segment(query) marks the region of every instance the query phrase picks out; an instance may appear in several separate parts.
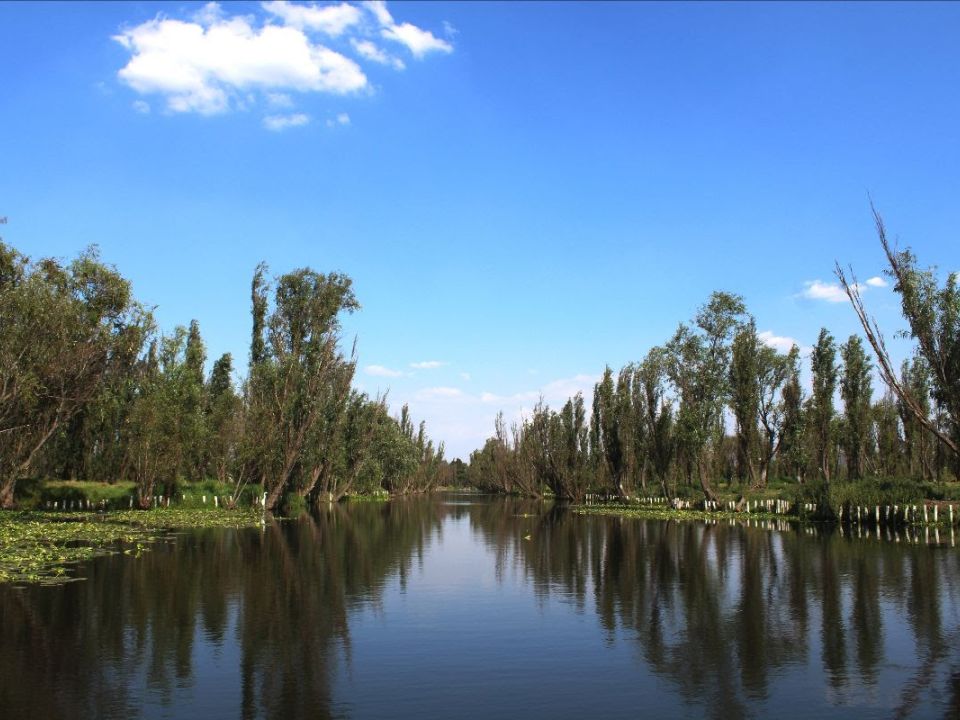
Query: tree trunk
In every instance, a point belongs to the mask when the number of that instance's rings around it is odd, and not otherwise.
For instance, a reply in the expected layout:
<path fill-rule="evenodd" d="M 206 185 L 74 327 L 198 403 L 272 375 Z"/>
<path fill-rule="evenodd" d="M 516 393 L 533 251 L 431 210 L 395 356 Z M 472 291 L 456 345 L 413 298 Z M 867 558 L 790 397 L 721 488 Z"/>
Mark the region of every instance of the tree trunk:
<path fill-rule="evenodd" d="M 0 487 L 0 509 L 12 509 L 14 506 L 14 494 L 16 483 L 16 477 L 7 478 Z"/>
<path fill-rule="evenodd" d="M 711 501 L 716 501 L 717 497 L 712 489 L 708 475 L 709 469 L 703 461 L 701 456 L 697 460 L 698 475 L 700 486 L 706 500 Z"/>

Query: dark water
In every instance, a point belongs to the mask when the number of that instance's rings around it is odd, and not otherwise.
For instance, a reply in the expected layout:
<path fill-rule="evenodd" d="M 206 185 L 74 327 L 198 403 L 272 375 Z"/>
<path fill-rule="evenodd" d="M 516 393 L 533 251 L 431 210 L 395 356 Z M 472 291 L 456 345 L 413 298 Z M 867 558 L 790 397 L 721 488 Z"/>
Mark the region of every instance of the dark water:
<path fill-rule="evenodd" d="M 137 559 L 120 555 L 101 559 L 78 569 L 87 580 L 53 588 L 0 588 L 0 718 L 384 718 L 883 717 L 960 717 L 960 550 L 837 535 L 731 526 L 579 517 L 541 505 L 453 496 L 439 498 L 333 507 L 315 516 L 251 531 L 206 531 L 182 535 Z"/>

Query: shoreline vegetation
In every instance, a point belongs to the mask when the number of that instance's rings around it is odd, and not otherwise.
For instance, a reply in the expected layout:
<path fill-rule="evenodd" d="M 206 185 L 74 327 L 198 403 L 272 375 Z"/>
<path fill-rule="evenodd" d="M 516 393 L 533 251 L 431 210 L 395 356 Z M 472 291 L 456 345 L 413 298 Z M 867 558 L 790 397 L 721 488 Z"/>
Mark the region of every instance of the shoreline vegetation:
<path fill-rule="evenodd" d="M 493 436 L 469 458 L 468 482 L 487 491 L 536 498 L 549 496 L 582 505 L 588 495 L 610 497 L 627 506 L 636 497 L 662 497 L 683 508 L 744 510 L 747 503 L 774 501 L 803 511 L 810 506 L 818 519 L 842 522 L 879 512 L 912 525 L 927 506 L 927 514 L 960 504 L 960 274 L 921 268 L 911 251 L 891 248 L 881 217 L 874 211 L 876 228 L 888 265 L 884 275 L 859 284 L 852 271 L 836 266 L 835 277 L 851 303 L 867 341 L 854 333 L 840 345 L 825 327 L 808 355 L 792 340 L 760 332 L 741 295 L 714 291 L 689 322 L 680 323 L 672 338 L 616 372 L 607 366 L 594 388 L 590 407 L 579 392 L 556 411 L 541 399 L 527 416 L 508 427 L 501 412 L 495 422 Z M 880 329 L 863 304 L 860 291 L 866 286 L 893 287 L 914 352 L 895 370 Z M 878 398 L 874 392 L 874 370 L 886 386 Z"/>
<path fill-rule="evenodd" d="M 254 503 L 272 514 L 355 495 L 418 493 L 452 483 L 460 465 L 444 459 L 444 447 L 428 438 L 424 422 L 415 424 L 406 405 L 395 418 L 389 411 L 386 396 L 371 397 L 353 387 L 357 351 L 344 349 L 340 317 L 360 309 L 349 276 L 301 268 L 272 278 L 260 263 L 251 282 L 251 341 L 246 374 L 239 377 L 228 352 L 208 366 L 205 345 L 196 320 L 165 334 L 157 329 L 151 310 L 135 299 L 130 284 L 92 248 L 67 263 L 50 257 L 33 261 L 0 241 L 0 508 L 50 507 L 117 504 L 147 510 L 177 498 L 186 503 L 188 486 L 207 483 L 212 487 L 195 494 L 232 507 Z M 65 481 L 92 482 L 109 479 L 96 493 L 60 497 Z"/>

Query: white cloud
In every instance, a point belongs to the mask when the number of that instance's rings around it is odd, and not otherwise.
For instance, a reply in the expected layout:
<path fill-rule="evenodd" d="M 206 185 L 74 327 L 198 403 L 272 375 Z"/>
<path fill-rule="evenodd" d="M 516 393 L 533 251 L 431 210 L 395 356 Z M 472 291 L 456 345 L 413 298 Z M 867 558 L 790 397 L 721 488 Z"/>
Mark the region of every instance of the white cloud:
<path fill-rule="evenodd" d="M 332 37 L 338 37 L 350 28 L 358 24 L 361 19 L 361 11 L 355 6 L 345 3 L 336 5 L 318 6 L 314 4 L 306 5 L 296 5 L 284 0 L 274 0 L 261 3 L 264 10 L 282 20 L 285 25 L 297 28 L 322 32 Z"/>
<path fill-rule="evenodd" d="M 142 100 L 135 100 L 132 104 L 133 109 L 137 112 L 143 114 L 149 114 L 151 111 L 150 105 L 146 102 Z"/>
<path fill-rule="evenodd" d="M 285 109 L 293 107 L 293 101 L 289 95 L 284 93 L 267 93 L 266 98 L 268 105 L 273 108 L 281 109 Z"/>
<path fill-rule="evenodd" d="M 837 303 L 846 302 L 848 299 L 846 294 L 839 284 L 831 283 L 825 283 L 818 280 L 804 282 L 805 288 L 801 294 L 805 298 L 816 300 L 823 300 L 828 302 Z"/>
<path fill-rule="evenodd" d="M 351 122 L 349 115 L 346 113 L 340 113 L 334 118 L 328 119 L 326 123 L 328 127 L 334 127 L 338 125 L 343 126 L 349 125 Z"/>
<path fill-rule="evenodd" d="M 868 286 L 876 288 L 883 288 L 888 286 L 888 282 L 880 276 L 874 276 L 865 281 L 865 283 Z"/>
<path fill-rule="evenodd" d="M 789 352 L 794 345 L 801 347 L 801 344 L 794 338 L 787 336 L 780 336 L 776 335 L 770 330 L 759 332 L 758 337 L 762 343 L 779 351 L 785 353 Z"/>
<path fill-rule="evenodd" d="M 278 132 L 288 128 L 306 125 L 309 121 L 309 116 L 302 113 L 297 113 L 288 115 L 276 115 L 266 116 L 263 120 L 264 127 L 272 131 Z"/>
<path fill-rule="evenodd" d="M 351 43 L 356 52 L 362 57 L 373 62 L 384 65 L 391 65 L 398 70 L 402 70 L 406 67 L 404 62 L 400 59 L 389 54 L 380 48 L 374 42 L 367 40 L 360 40 L 353 38 Z"/>
<path fill-rule="evenodd" d="M 366 374 L 373 376 L 384 377 L 400 377 L 405 374 L 401 371 L 395 370 L 379 365 L 369 365 L 364 368 Z"/>
<path fill-rule="evenodd" d="M 424 361 L 410 363 L 410 367 L 417 369 L 435 369 L 443 366 L 447 364 L 446 362 L 434 360 L 430 360 Z"/>
<path fill-rule="evenodd" d="M 380 34 L 384 38 L 406 46 L 415 57 L 419 59 L 431 52 L 440 52 L 449 53 L 453 51 L 453 47 L 450 43 L 435 36 L 430 32 L 409 23 L 397 24 L 388 10 L 384 0 L 369 0 L 363 4 L 371 12 L 382 27 Z M 444 23 L 447 33 L 450 37 L 456 32 L 449 23 Z"/>
<path fill-rule="evenodd" d="M 196 112 L 207 115 L 225 112 L 230 109 L 233 98 L 252 89 L 273 92 L 288 90 L 344 94 L 360 90 L 367 86 L 367 78 L 354 61 L 322 45 L 312 43 L 300 29 L 267 25 L 258 29 L 252 26 L 250 18 L 239 16 L 227 19 L 213 13 L 207 13 L 193 22 L 157 18 L 121 32 L 113 38 L 131 53 L 130 61 L 118 73 L 119 79 L 140 94 L 159 94 L 165 96 L 168 109 L 173 112 Z"/>
<path fill-rule="evenodd" d="M 215 1 L 179 20 L 162 14 L 135 26 L 123 28 L 112 38 L 130 52 L 126 64 L 118 72 L 118 79 L 140 95 L 157 95 L 168 112 L 213 115 L 247 109 L 262 101 L 272 110 L 293 110 L 294 104 L 289 93 L 315 93 L 341 95 L 371 90 L 367 77 L 358 62 L 316 40 L 325 35 L 351 45 L 359 60 L 405 69 L 404 61 L 377 45 L 375 34 L 404 46 L 418 59 L 428 54 L 453 52 L 452 43 L 410 23 L 396 23 L 383 1 L 363 4 L 373 18 L 366 16 L 360 4 L 344 2 L 333 4 L 296 4 L 282 0 L 268 0 L 252 14 L 230 14 Z"/>
<path fill-rule="evenodd" d="M 364 5 L 376 18 L 381 25 L 386 26 L 392 25 L 394 21 L 391 14 L 387 9 L 385 0 L 367 0 Z"/>
<path fill-rule="evenodd" d="M 222 7 L 216 2 L 209 2 L 192 16 L 195 21 L 203 25 L 209 25 L 219 21 L 224 17 Z"/>
<path fill-rule="evenodd" d="M 415 57 L 419 59 L 431 52 L 438 52 L 449 53 L 453 51 L 453 46 L 446 41 L 436 37 L 430 32 L 409 23 L 403 23 L 398 25 L 392 25 L 381 30 L 381 36 L 392 41 L 405 45 Z"/>
<path fill-rule="evenodd" d="M 461 372 L 460 375 L 461 378 L 466 381 L 470 381 L 471 377 L 470 373 L 466 372 Z"/>

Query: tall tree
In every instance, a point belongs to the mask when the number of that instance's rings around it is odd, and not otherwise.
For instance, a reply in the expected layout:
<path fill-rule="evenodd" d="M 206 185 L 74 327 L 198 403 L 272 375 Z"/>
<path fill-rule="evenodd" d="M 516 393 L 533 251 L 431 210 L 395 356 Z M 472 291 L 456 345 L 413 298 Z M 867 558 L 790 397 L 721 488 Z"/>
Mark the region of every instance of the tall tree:
<path fill-rule="evenodd" d="M 759 453 L 759 443 L 758 420 L 760 405 L 761 372 L 760 365 L 760 355 L 763 347 L 758 337 L 753 318 L 739 329 L 733 339 L 729 374 L 730 384 L 730 401 L 736 423 L 737 453 L 737 462 L 738 474 L 741 480 L 749 480 L 752 486 L 760 486 L 757 462 Z"/>
<path fill-rule="evenodd" d="M 745 307 L 741 296 L 715 291 L 706 304 L 699 309 L 693 327 L 682 324 L 667 346 L 667 372 L 679 398 L 679 407 L 676 420 L 678 439 L 685 454 L 689 471 L 696 471 L 701 489 L 706 499 L 717 500 L 711 484 L 711 453 L 720 449 L 712 446 L 729 393 L 729 368 L 732 338 L 744 320 Z"/>
<path fill-rule="evenodd" d="M 809 428 L 813 435 L 813 442 L 819 471 L 826 482 L 831 480 L 831 453 L 833 437 L 834 407 L 834 397 L 838 376 L 836 361 L 836 347 L 833 337 L 826 329 L 822 328 L 811 356 L 811 363 L 813 379 L 813 392 L 810 402 L 810 419 Z"/>
<path fill-rule="evenodd" d="M 804 441 L 806 429 L 806 418 L 803 407 L 804 403 L 803 391 L 800 383 L 799 362 L 799 349 L 794 345 L 788 356 L 787 373 L 782 392 L 781 449 L 782 467 L 799 482 L 803 482 L 807 465 L 807 460 Z"/>
<path fill-rule="evenodd" d="M 661 347 L 654 347 L 635 370 L 633 395 L 635 404 L 640 406 L 637 416 L 639 425 L 641 417 L 644 429 L 643 436 L 643 459 L 648 465 L 655 482 L 659 484 L 665 497 L 673 496 L 668 481 L 674 458 L 675 444 L 672 402 L 666 397 L 667 373 L 667 351 Z"/>
<path fill-rule="evenodd" d="M 297 474 L 311 473 L 315 467 L 303 468 L 302 463 L 309 443 L 325 420 L 324 414 L 329 408 L 331 394 L 339 391 L 341 377 L 347 365 L 352 376 L 354 362 L 343 357 L 339 348 L 340 332 L 339 314 L 359 309 L 349 277 L 335 273 L 325 275 L 306 268 L 279 276 L 274 285 L 272 312 L 267 315 L 262 302 L 271 286 L 263 277 L 265 267 L 259 266 L 255 274 L 253 284 L 254 333 L 251 356 L 252 363 L 248 387 L 252 415 L 251 432 L 256 433 L 256 463 L 267 494 L 266 510 L 275 509 Z M 261 352 L 257 330 L 261 316 L 266 322 L 266 341 Z"/>
<path fill-rule="evenodd" d="M 840 383 L 841 396 L 843 400 L 845 417 L 844 434 L 842 445 L 845 451 L 849 478 L 856 480 L 863 477 L 864 454 L 872 443 L 871 432 L 872 428 L 871 415 L 872 394 L 871 365 L 864 351 L 863 343 L 857 335 L 851 335 L 847 342 L 841 348 L 841 356 L 843 360 L 843 372 Z"/>

